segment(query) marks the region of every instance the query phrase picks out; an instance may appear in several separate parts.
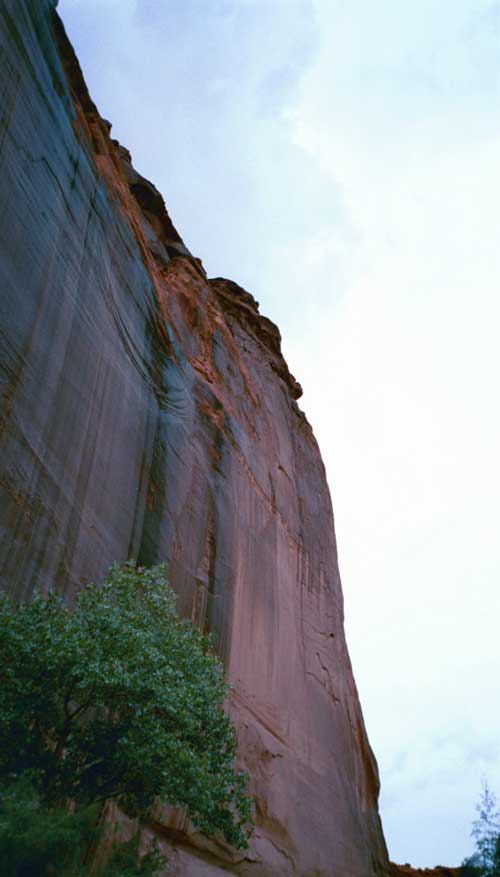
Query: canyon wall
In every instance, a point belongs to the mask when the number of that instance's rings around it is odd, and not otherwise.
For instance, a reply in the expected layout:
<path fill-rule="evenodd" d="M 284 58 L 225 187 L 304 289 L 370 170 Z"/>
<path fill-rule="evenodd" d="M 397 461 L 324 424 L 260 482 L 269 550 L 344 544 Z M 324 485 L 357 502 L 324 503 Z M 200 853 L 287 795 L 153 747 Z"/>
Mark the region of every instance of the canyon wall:
<path fill-rule="evenodd" d="M 200 835 L 181 814 L 165 811 L 154 827 L 178 877 L 214 877 L 221 874 L 362 877 L 390 874 L 377 807 L 378 773 L 366 734 L 343 632 L 343 609 L 331 503 L 322 460 L 313 433 L 297 402 L 301 391 L 281 355 L 279 330 L 261 314 L 253 297 L 230 280 L 211 280 L 180 239 L 157 190 L 134 170 L 127 150 L 111 139 L 110 125 L 99 117 L 51 0 L 2 0 L 0 7 L 0 572 L 2 587 L 18 598 L 27 598 L 34 588 L 56 587 L 70 602 L 80 583 L 101 578 L 112 561 L 135 558 L 144 564 L 167 560 L 182 614 L 213 632 L 234 688 L 230 707 L 238 727 L 241 760 L 251 774 L 256 803 L 256 831 L 249 850 L 240 854 Z"/>

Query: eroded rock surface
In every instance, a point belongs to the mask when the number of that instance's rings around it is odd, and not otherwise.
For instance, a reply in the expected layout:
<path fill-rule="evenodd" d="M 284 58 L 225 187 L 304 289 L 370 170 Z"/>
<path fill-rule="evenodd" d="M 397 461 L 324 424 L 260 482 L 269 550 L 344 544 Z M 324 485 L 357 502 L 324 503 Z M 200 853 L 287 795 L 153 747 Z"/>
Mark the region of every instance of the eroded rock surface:
<path fill-rule="evenodd" d="M 229 280 L 208 280 L 201 264 L 183 244 L 155 187 L 134 170 L 128 151 L 111 139 L 110 125 L 99 117 L 51 0 L 2 0 L 0 7 L 0 277 L 1 307 L 0 392 L 0 571 L 3 587 L 21 599 L 37 588 L 57 587 L 70 601 L 81 581 L 100 578 L 112 561 L 133 557 L 145 564 L 167 559 L 182 613 L 215 632 L 235 692 L 230 706 L 238 726 L 242 761 L 251 773 L 258 826 L 249 851 L 238 855 L 195 832 L 178 813 L 160 813 L 154 829 L 170 852 L 175 875 L 215 877 L 222 874 L 363 877 L 390 873 L 377 808 L 378 774 L 366 734 L 343 633 L 343 611 L 331 503 L 320 454 L 309 424 L 296 403 L 302 392 L 281 355 L 279 331 L 260 313 L 253 297 Z"/>

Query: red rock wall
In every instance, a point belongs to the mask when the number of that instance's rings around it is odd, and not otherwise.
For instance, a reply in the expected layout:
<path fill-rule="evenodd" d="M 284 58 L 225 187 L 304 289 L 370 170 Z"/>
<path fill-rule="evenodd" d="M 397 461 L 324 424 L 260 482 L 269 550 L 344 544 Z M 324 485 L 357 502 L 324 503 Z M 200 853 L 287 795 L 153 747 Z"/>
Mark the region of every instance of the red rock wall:
<path fill-rule="evenodd" d="M 377 808 L 378 774 L 366 734 L 343 633 L 343 611 L 331 503 L 320 453 L 310 427 L 296 402 L 301 390 L 281 357 L 279 330 L 260 314 L 253 297 L 228 280 L 210 280 L 179 238 L 159 193 L 133 170 L 128 153 L 110 139 L 109 125 L 100 119 L 50 0 L 2 0 L 0 7 L 0 290 L 1 294 L 0 381 L 0 573 L 3 587 L 16 596 L 27 597 L 34 587 L 56 586 L 70 600 L 81 580 L 100 578 L 112 561 L 134 557 L 146 564 L 167 559 L 183 613 L 214 632 L 235 690 L 230 707 L 238 725 L 242 760 L 251 773 L 256 802 L 257 829 L 249 851 L 241 856 L 199 836 L 178 814 L 162 814 L 155 829 L 169 849 L 176 876 L 225 874 L 366 877 L 390 873 Z"/>

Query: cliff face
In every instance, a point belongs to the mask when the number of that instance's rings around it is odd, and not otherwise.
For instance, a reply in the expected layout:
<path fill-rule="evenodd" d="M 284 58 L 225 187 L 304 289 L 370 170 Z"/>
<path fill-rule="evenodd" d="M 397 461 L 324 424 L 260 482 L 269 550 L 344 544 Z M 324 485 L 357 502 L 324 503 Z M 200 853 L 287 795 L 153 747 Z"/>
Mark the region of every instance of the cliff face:
<path fill-rule="evenodd" d="M 188 252 L 171 222 L 159 192 L 133 169 L 129 154 L 114 141 L 89 96 L 77 62 L 50 0 L 2 0 L 0 7 L 0 309 L 0 572 L 3 587 L 19 598 L 54 584 L 70 601 L 81 581 L 100 578 L 112 561 L 133 557 L 145 564 L 167 559 L 182 613 L 215 632 L 235 692 L 230 706 L 238 727 L 242 761 L 251 773 L 258 825 L 250 850 L 240 856 L 200 836 L 178 814 L 165 812 L 154 829 L 170 851 L 174 874 L 205 877 L 226 874 L 365 877 L 390 873 L 377 808 L 378 772 L 367 739 L 343 633 L 343 611 L 331 505 L 324 469 L 314 436 L 296 401 L 301 391 L 281 356 L 279 331 L 260 314 L 253 297 L 229 280 L 208 280 L 200 262 Z"/>

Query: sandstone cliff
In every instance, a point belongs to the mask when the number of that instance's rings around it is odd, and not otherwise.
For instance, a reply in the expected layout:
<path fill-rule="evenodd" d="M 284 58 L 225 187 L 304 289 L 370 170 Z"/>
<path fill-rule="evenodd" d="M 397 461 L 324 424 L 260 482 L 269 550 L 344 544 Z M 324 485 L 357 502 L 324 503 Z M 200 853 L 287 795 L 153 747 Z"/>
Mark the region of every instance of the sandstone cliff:
<path fill-rule="evenodd" d="M 342 599 L 330 498 L 320 454 L 310 427 L 296 401 L 301 391 L 281 355 L 279 331 L 260 312 L 252 296 L 230 280 L 210 280 L 179 238 L 158 191 L 134 170 L 129 153 L 110 138 L 110 125 L 99 117 L 51 0 L 2 0 L 0 7 L 0 312 L 0 571 L 2 586 L 18 597 L 28 597 L 33 588 L 55 585 L 70 601 L 80 581 L 99 578 L 112 561 L 135 557 L 145 564 L 167 559 L 183 613 L 213 631 L 235 689 L 231 707 L 238 726 L 242 761 L 251 773 L 256 800 L 257 830 L 248 853 L 238 855 L 199 836 L 179 815 L 163 814 L 154 830 L 170 850 L 175 874 L 211 877 L 224 874 L 366 877 L 390 873 L 377 808 L 378 774 L 366 733 L 344 638 Z"/>

